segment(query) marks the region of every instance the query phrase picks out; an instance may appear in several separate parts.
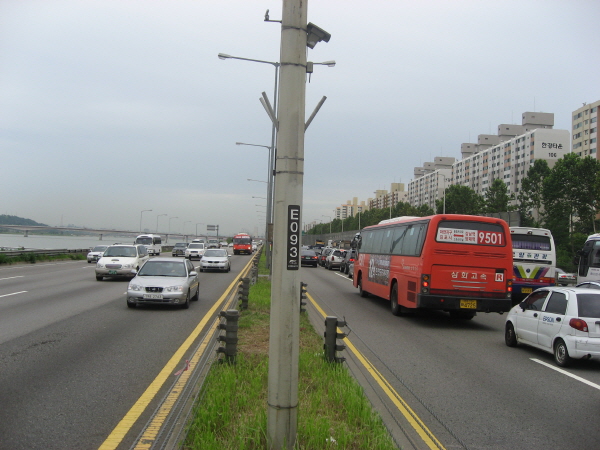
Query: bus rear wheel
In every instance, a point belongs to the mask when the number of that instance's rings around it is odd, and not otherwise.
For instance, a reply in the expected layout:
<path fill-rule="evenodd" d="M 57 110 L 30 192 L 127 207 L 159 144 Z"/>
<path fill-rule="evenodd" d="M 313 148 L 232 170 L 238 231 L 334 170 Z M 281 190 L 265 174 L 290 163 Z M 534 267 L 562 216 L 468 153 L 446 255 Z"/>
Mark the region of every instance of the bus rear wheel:
<path fill-rule="evenodd" d="M 369 295 L 369 293 L 367 291 L 363 290 L 362 276 L 359 276 L 358 283 L 358 287 L 360 296 L 364 298 L 368 297 Z"/>

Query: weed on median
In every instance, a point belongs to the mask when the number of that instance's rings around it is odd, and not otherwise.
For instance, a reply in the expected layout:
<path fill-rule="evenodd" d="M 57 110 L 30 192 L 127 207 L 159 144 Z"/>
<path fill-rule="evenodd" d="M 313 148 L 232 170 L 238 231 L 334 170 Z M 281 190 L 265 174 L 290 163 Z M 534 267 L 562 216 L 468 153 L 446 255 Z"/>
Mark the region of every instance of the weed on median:
<path fill-rule="evenodd" d="M 270 282 L 260 276 L 257 284 L 251 287 L 249 297 L 249 309 L 241 312 L 238 336 L 239 340 L 237 361 L 236 365 L 214 364 L 202 388 L 184 446 L 184 450 L 261 450 L 267 448 L 267 407 Z M 304 312 L 300 321 L 300 342 L 298 395 L 299 399 L 297 440 L 295 448 L 299 450 L 344 449 L 350 450 L 369 449 L 397 449 L 378 414 L 373 411 L 360 386 L 352 377 L 344 365 L 328 363 L 323 357 L 323 340 L 315 331 Z"/>

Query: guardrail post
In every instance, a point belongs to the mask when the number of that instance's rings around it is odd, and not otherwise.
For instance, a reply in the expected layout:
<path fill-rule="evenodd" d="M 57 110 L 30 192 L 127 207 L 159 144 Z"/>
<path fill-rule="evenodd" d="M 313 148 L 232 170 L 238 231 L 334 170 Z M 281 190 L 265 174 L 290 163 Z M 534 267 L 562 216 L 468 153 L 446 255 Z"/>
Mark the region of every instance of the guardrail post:
<path fill-rule="evenodd" d="M 219 323 L 219 330 L 225 330 L 225 335 L 218 335 L 218 342 L 225 342 L 225 347 L 221 346 L 216 349 L 217 353 L 223 353 L 225 356 L 224 361 L 230 363 L 235 363 L 237 352 L 239 311 L 235 310 L 229 310 L 225 311 L 221 311 L 219 315 L 225 319 L 225 323 Z"/>
<path fill-rule="evenodd" d="M 306 307 L 305 309 L 306 304 L 307 294 L 307 288 L 308 284 L 301 281 L 300 286 L 300 312 L 306 312 Z"/>
<path fill-rule="evenodd" d="M 337 333 L 337 327 L 346 327 L 346 322 L 338 320 L 336 316 L 327 316 L 325 320 L 324 345 L 324 356 L 328 362 L 345 362 L 345 357 L 336 357 L 336 352 L 344 350 L 346 348 L 344 344 L 337 344 L 337 339 L 342 339 L 346 337 L 346 333 Z"/>
<path fill-rule="evenodd" d="M 240 305 L 241 310 L 248 310 L 248 299 L 250 284 L 250 278 L 245 277 L 241 278 L 241 282 L 238 289 Z"/>

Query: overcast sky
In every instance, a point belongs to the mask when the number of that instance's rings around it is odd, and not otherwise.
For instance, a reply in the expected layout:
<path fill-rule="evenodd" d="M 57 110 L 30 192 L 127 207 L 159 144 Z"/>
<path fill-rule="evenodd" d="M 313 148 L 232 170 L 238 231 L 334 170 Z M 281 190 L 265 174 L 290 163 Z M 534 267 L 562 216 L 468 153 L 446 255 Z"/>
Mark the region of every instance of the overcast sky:
<path fill-rule="evenodd" d="M 264 200 L 251 197 L 266 197 L 266 184 L 246 179 L 267 180 L 267 148 L 234 145 L 236 141 L 270 146 L 272 125 L 258 99 L 264 90 L 272 101 L 275 69 L 270 64 L 218 59 L 218 53 L 269 61 L 279 61 L 280 24 L 262 21 L 268 8 L 272 19 L 281 19 L 282 0 L 0 0 L 0 214 L 12 214 L 49 224 L 136 230 L 143 210 L 143 227 L 177 232 L 203 230 L 206 224 L 218 224 L 223 235 L 264 229 Z M 420 0 L 308 0 L 308 20 L 331 33 L 331 40 L 308 51 L 308 61 L 336 60 L 336 67 L 316 66 L 306 92 L 307 118 L 323 95 L 328 98 L 306 133 L 303 222 L 328 221 L 335 207 L 355 197 L 365 201 L 378 189 L 388 189 L 393 182 L 409 183 L 415 167 L 438 156 L 460 157 L 460 143 L 476 141 L 478 134 L 496 134 L 498 123 L 519 123 L 525 110 L 555 113 L 555 128 L 570 129 L 571 112 L 586 102 L 600 101 L 600 2 L 596 0 Z"/>

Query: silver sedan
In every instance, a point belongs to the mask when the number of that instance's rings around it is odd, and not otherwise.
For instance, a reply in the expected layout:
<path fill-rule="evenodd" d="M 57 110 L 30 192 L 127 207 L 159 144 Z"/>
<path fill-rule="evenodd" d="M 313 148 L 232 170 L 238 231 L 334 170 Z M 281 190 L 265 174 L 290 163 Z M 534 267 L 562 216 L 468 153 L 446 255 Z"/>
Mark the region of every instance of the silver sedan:
<path fill-rule="evenodd" d="M 204 254 L 200 262 L 199 268 L 201 272 L 208 270 L 217 270 L 222 271 L 229 272 L 231 269 L 228 252 L 224 249 L 207 249 Z"/>
<path fill-rule="evenodd" d="M 199 298 L 199 279 L 194 267 L 190 261 L 175 258 L 160 257 L 151 259 L 145 263 L 129 284 L 127 292 L 127 306 L 134 309 L 138 304 L 165 304 L 178 305 L 185 309 L 189 308 L 190 300 L 195 301 Z"/>

